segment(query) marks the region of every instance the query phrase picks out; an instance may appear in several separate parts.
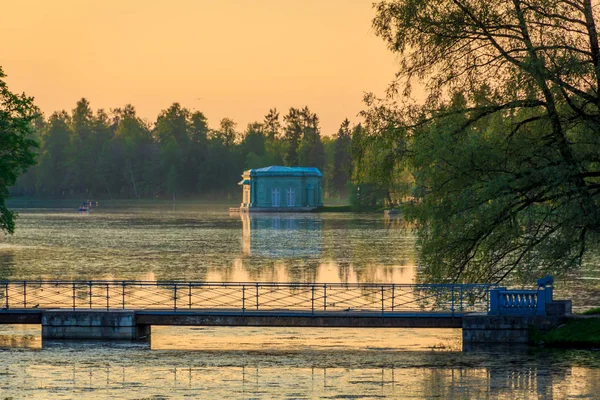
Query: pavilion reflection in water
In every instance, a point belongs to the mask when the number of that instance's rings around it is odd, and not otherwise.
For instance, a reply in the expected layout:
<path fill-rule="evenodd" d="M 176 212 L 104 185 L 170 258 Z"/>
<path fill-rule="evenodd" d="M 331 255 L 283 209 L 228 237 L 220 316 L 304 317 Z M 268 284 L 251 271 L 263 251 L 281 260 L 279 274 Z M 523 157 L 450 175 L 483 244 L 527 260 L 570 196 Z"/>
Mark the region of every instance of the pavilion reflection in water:
<path fill-rule="evenodd" d="M 322 250 L 322 219 L 318 216 L 306 214 L 259 214 L 241 213 L 243 240 L 243 253 L 246 255 L 259 256 L 271 258 L 319 258 Z"/>

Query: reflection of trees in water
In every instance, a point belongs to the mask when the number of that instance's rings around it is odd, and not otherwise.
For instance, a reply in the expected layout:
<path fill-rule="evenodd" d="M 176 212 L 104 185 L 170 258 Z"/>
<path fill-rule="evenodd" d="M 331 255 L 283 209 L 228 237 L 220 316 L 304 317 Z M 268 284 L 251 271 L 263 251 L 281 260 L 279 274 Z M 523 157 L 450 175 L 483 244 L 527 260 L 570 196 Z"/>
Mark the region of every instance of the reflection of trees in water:
<path fill-rule="evenodd" d="M 373 264 L 388 265 L 414 265 L 415 255 L 415 243 L 414 238 L 404 226 L 386 229 L 380 219 L 342 219 L 340 220 L 324 220 L 324 251 L 323 258 L 329 260 L 348 261 L 355 268 L 361 265 Z M 339 234 L 340 229 L 343 233 Z"/>
<path fill-rule="evenodd" d="M 277 271 L 278 266 L 283 265 L 288 281 L 299 282 L 308 282 L 316 280 L 322 249 L 322 220 L 320 216 L 307 214 L 273 214 L 267 215 L 242 213 L 241 218 L 242 223 L 243 251 L 246 256 L 242 264 L 250 279 L 257 280 L 281 280 Z"/>
<path fill-rule="evenodd" d="M 340 282 L 347 283 L 349 280 L 351 270 L 351 266 L 349 262 L 347 261 L 339 261 L 338 264 L 338 274 Z"/>
<path fill-rule="evenodd" d="M 143 279 L 150 274 L 155 274 L 157 280 L 204 280 L 207 274 L 208 265 L 198 263 L 198 259 L 192 254 L 183 254 L 172 252 L 146 254 L 145 252 L 133 253 L 127 252 L 121 255 L 110 254 L 106 261 L 102 261 L 101 249 L 91 249 L 84 259 L 79 258 L 81 254 L 74 255 L 70 254 L 68 249 L 59 254 L 63 259 L 57 259 L 57 254 L 49 250 L 32 249 L 33 254 L 23 258 L 22 252 L 29 251 L 20 249 L 17 253 L 4 251 L 0 252 L 0 279 L 15 280 L 35 280 L 50 279 L 73 280 L 105 279 L 128 280 L 138 280 Z"/>
<path fill-rule="evenodd" d="M 19 238 L 14 239 L 15 249 L 0 252 L 0 279 L 21 280 L 43 279 L 190 280 L 237 280 L 238 275 L 251 280 L 272 280 L 295 279 L 312 280 L 317 278 L 329 281 L 357 280 L 357 271 L 361 281 L 386 280 L 395 266 L 414 263 L 413 241 L 403 235 L 400 228 L 386 228 L 380 217 L 331 214 L 317 214 L 245 215 L 246 223 L 242 218 L 242 235 L 239 231 L 240 223 L 239 216 L 231 217 L 179 214 L 169 216 L 162 212 L 129 212 L 110 214 L 85 219 L 73 217 L 69 214 L 55 216 L 51 219 L 31 217 L 23 227 Z"/>
<path fill-rule="evenodd" d="M 37 335 L 0 335 L 0 348 L 41 348 L 41 337 Z"/>
<path fill-rule="evenodd" d="M 366 218 L 329 217 L 325 218 L 318 215 L 268 215 L 242 214 L 243 251 L 247 256 L 243 263 L 250 276 L 258 278 L 263 274 L 277 276 L 274 272 L 268 272 L 268 268 L 275 269 L 277 264 L 266 261 L 273 258 L 282 262 L 285 266 L 289 280 L 307 282 L 317 278 L 320 264 L 334 265 L 338 270 L 336 275 L 341 282 L 353 280 L 361 282 L 392 281 L 398 272 L 398 266 L 406 265 L 411 269 L 414 265 L 414 238 L 409 233 L 405 225 L 386 226 L 380 219 Z M 330 280 L 332 276 L 328 276 L 323 279 Z M 260 273 L 255 272 L 259 269 L 260 264 Z"/>
<path fill-rule="evenodd" d="M 403 224 L 388 226 L 379 218 L 356 217 L 351 219 L 345 218 L 325 219 L 323 223 L 324 231 L 323 235 L 324 249 L 323 260 L 333 261 L 338 264 L 340 278 L 344 283 L 352 270 L 355 274 L 357 282 L 391 281 L 394 273 L 403 272 L 397 266 L 406 266 L 411 269 L 415 266 L 415 243 L 414 238 Z"/>
<path fill-rule="evenodd" d="M 497 356 L 496 361 L 493 354 L 474 354 L 479 358 L 476 363 L 476 368 L 461 367 L 457 368 L 433 368 L 423 370 L 420 392 L 424 397 L 443 398 L 494 398 L 499 397 L 531 399 L 544 398 L 565 398 L 569 396 L 585 396 L 582 398 L 593 398 L 598 392 L 598 378 L 600 378 L 600 369 L 596 368 L 579 369 L 578 376 L 573 376 L 573 363 L 565 363 L 560 360 L 561 354 L 555 354 L 551 357 L 546 357 L 541 351 L 532 361 L 527 355 L 512 357 Z M 472 360 L 462 360 L 473 365 Z M 509 347 L 506 351 L 514 351 Z"/>
<path fill-rule="evenodd" d="M 340 351 L 293 357 L 282 367 L 276 353 L 271 356 L 246 354 L 242 358 L 235 352 L 221 352 L 212 356 L 182 352 L 182 356 L 175 359 L 161 359 L 159 365 L 142 362 L 136 356 L 113 363 L 57 363 L 36 360 L 29 365 L 22 363 L 7 363 L 5 376 L 0 376 L 0 385 L 5 389 L 26 390 L 32 387 L 43 388 L 51 392 L 57 390 L 85 390 L 91 394 L 117 390 L 124 394 L 131 390 L 139 397 L 147 394 L 166 393 L 184 395 L 234 393 L 286 396 L 294 397 L 293 393 L 335 397 L 391 397 L 472 399 L 477 398 L 514 398 L 525 399 L 578 397 L 594 398 L 599 390 L 600 370 L 597 366 L 582 366 L 576 361 L 563 362 L 561 353 L 554 353 L 547 357 L 542 354 L 532 356 L 526 352 L 516 354 L 491 352 L 459 353 L 418 353 L 408 352 L 393 356 L 386 353 L 382 357 L 367 353 L 366 358 L 374 357 L 383 360 L 373 365 L 361 366 L 360 361 L 366 354 L 347 354 Z M 218 366 L 220 358 L 227 364 Z M 213 361 L 202 361 L 204 356 Z M 588 360 L 594 356 L 587 353 Z"/>
<path fill-rule="evenodd" d="M 298 260 L 292 265 L 290 265 L 286 268 L 287 270 L 290 282 L 315 282 L 317 279 L 318 272 L 320 264 L 318 260 L 312 260 L 308 259 L 306 260 Z"/>
<path fill-rule="evenodd" d="M 322 220 L 315 216 L 303 214 L 274 214 L 270 215 L 242 213 L 241 218 L 242 223 L 243 249 L 244 253 L 248 255 L 282 259 L 295 258 L 320 258 L 322 243 Z"/>
<path fill-rule="evenodd" d="M 155 273 L 154 274 L 157 281 L 187 280 L 192 281 L 205 281 L 208 274 L 208 266 L 204 265 L 198 265 L 191 262 L 189 263 L 183 263 L 164 265 L 160 268 L 154 269 Z M 137 277 L 144 274 L 145 271 L 137 271 L 133 275 Z M 225 269 L 228 269 L 228 264 L 226 264 Z"/>
<path fill-rule="evenodd" d="M 0 250 L 0 280 L 8 280 L 13 276 L 14 272 L 14 254 L 12 250 L 8 249 Z"/>
<path fill-rule="evenodd" d="M 264 260 L 253 257 L 247 257 L 239 260 L 242 269 L 248 276 L 251 281 L 258 281 L 275 282 L 280 280 L 281 278 L 278 273 L 278 260 Z M 232 281 L 239 281 L 240 279 L 234 275 Z"/>

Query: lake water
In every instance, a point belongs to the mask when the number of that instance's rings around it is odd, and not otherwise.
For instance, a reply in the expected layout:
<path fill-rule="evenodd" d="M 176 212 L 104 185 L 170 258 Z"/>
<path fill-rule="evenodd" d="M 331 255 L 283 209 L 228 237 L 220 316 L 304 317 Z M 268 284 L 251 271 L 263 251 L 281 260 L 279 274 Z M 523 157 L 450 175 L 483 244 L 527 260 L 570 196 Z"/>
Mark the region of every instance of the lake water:
<path fill-rule="evenodd" d="M 600 391 L 600 352 L 592 350 L 554 350 L 493 346 L 462 348 L 460 330 L 374 329 L 211 328 L 153 327 L 151 345 L 81 343 L 77 344 L 45 343 L 42 349 L 39 326 L 0 326 L 0 398 L 192 398 L 384 398 L 553 398 L 598 398 Z M 86 216 L 72 211 L 75 207 L 48 209 L 21 209 L 16 235 L 0 239 L 0 279 L 100 279 L 319 282 L 368 282 L 413 283 L 418 265 L 413 234 L 396 221 L 385 221 L 383 217 L 347 214 L 231 216 L 225 206 L 99 207 Z M 559 295 L 573 297 L 576 308 L 586 308 L 600 304 L 600 272 L 590 264 L 583 272 L 557 282 Z"/>

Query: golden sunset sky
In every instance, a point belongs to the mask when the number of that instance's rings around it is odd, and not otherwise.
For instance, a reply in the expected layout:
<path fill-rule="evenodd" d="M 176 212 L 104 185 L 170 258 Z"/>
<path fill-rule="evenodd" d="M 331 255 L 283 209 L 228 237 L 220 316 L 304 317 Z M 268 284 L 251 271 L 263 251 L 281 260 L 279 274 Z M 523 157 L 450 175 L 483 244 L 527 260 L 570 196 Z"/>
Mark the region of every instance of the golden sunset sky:
<path fill-rule="evenodd" d="M 94 108 L 110 109 L 132 103 L 143 118 L 153 122 L 158 112 L 176 101 L 189 108 L 204 112 L 212 128 L 224 117 L 234 118 L 240 131 L 250 122 L 262 119 L 270 108 L 276 107 L 282 115 L 292 106 L 308 106 L 320 116 L 323 134 L 334 134 L 344 117 L 358 123 L 364 92 L 382 93 L 393 78 L 396 58 L 374 34 L 371 24 L 374 13 L 371 0 L 9 0 L 3 0 L 0 9 L 0 64 L 8 76 L 7 81 L 11 90 L 34 96 L 37 104 L 48 117 L 54 110 L 73 109 L 78 98 L 86 97 Z"/>

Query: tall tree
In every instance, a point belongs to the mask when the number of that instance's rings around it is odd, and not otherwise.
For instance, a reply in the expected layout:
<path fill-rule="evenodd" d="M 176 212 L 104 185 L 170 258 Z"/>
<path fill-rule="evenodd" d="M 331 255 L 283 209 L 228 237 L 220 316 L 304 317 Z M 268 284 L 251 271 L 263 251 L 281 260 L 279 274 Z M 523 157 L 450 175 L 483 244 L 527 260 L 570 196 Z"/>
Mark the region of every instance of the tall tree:
<path fill-rule="evenodd" d="M 38 145 L 33 138 L 33 123 L 37 115 L 37 111 L 33 103 L 33 99 L 23 94 L 19 95 L 12 93 L 3 79 L 6 75 L 0 67 L 0 230 L 12 234 L 15 227 L 15 214 L 6 207 L 5 200 L 8 195 L 8 188 L 16 183 L 17 177 L 35 163 L 35 153 L 31 150 Z"/>
<path fill-rule="evenodd" d="M 155 135 L 159 142 L 164 144 L 174 140 L 178 146 L 183 147 L 187 146 L 189 141 L 188 128 L 190 116 L 189 110 L 183 107 L 178 103 L 174 103 L 166 110 L 161 111 L 157 119 L 154 130 Z"/>
<path fill-rule="evenodd" d="M 333 164 L 333 186 L 336 192 L 343 197 L 347 196 L 346 184 L 348 183 L 352 165 L 352 153 L 351 142 L 350 121 L 346 118 L 342 123 L 339 129 L 336 137 Z"/>
<path fill-rule="evenodd" d="M 319 123 L 319 119 L 316 113 L 313 113 L 306 105 L 300 112 L 303 130 L 301 144 L 299 148 L 299 162 L 301 165 L 315 167 L 323 170 L 325 162 L 325 151 L 321 140 Z"/>
<path fill-rule="evenodd" d="M 493 0 L 489 1 L 451 0 L 397 0 L 379 2 L 373 23 L 375 31 L 400 58 L 398 78 L 389 91 L 393 101 L 410 93 L 411 81 L 420 80 L 428 92 L 427 101 L 420 107 L 402 106 L 408 102 L 382 103 L 368 95 L 369 110 L 365 115 L 369 130 L 393 138 L 399 150 L 391 156 L 409 161 L 417 181 L 416 195 L 420 198 L 409 214 L 418 225 L 422 243 L 421 258 L 433 278 L 457 280 L 500 280 L 512 273 L 564 272 L 579 265 L 592 248 L 597 247 L 600 234 L 600 53 L 597 28 L 598 16 L 591 0 Z"/>
<path fill-rule="evenodd" d="M 286 166 L 297 166 L 299 161 L 298 156 L 298 149 L 303 133 L 303 120 L 301 110 L 293 107 L 291 107 L 288 113 L 284 118 L 286 124 L 284 128 L 284 139 L 287 145 L 286 153 L 284 159 Z"/>
<path fill-rule="evenodd" d="M 195 175 L 194 182 L 188 182 L 187 184 L 193 194 L 201 194 L 208 179 L 206 172 L 207 167 L 208 135 L 209 131 L 208 124 L 208 120 L 202 112 L 197 111 L 192 113 L 190 120 L 190 144 L 185 151 L 186 153 L 186 158 L 188 165 L 188 176 Z"/>
<path fill-rule="evenodd" d="M 79 193 L 87 193 L 92 186 L 95 179 L 94 175 L 97 152 L 98 149 L 94 148 L 95 141 L 93 139 L 93 112 L 88 101 L 83 97 L 76 105 L 75 109 L 72 110 L 71 120 L 71 128 L 72 134 L 69 148 L 70 178 L 69 186 Z"/>
<path fill-rule="evenodd" d="M 265 115 L 263 124 L 264 126 L 264 131 L 269 139 L 273 140 L 278 137 L 281 129 L 281 125 L 279 119 L 279 113 L 276 108 L 273 108 Z"/>
<path fill-rule="evenodd" d="M 266 166 L 265 153 L 266 151 L 265 146 L 267 138 L 264 132 L 264 125 L 255 121 L 254 123 L 249 123 L 243 135 L 244 138 L 240 144 L 240 152 L 245 158 L 245 168 L 258 168 Z"/>
<path fill-rule="evenodd" d="M 228 118 L 224 118 L 219 122 L 220 129 L 215 132 L 215 137 L 217 138 L 228 148 L 232 147 L 235 143 L 238 135 L 236 131 L 237 123 L 232 120 L 233 119 Z"/>
<path fill-rule="evenodd" d="M 147 179 L 143 178 L 148 176 L 146 166 L 148 165 L 147 158 L 157 153 L 151 152 L 149 148 L 153 146 L 153 140 L 151 131 L 145 122 L 137 116 L 135 108 L 131 105 L 127 105 L 122 109 L 117 109 L 113 110 L 117 124 L 115 135 L 115 139 L 118 145 L 122 150 L 124 168 L 122 172 L 124 178 L 129 184 L 127 189 L 123 188 L 126 193 L 130 193 L 139 198 L 145 193 L 151 194 L 155 185 Z M 150 164 L 156 165 L 156 161 Z"/>
<path fill-rule="evenodd" d="M 41 136 L 41 144 L 39 162 L 39 172 L 37 180 L 38 191 L 45 195 L 53 197 L 62 196 L 69 189 L 69 168 L 72 164 L 69 160 L 70 153 L 69 148 L 72 135 L 70 115 L 65 111 L 60 111 L 51 115 L 47 124 Z"/>

